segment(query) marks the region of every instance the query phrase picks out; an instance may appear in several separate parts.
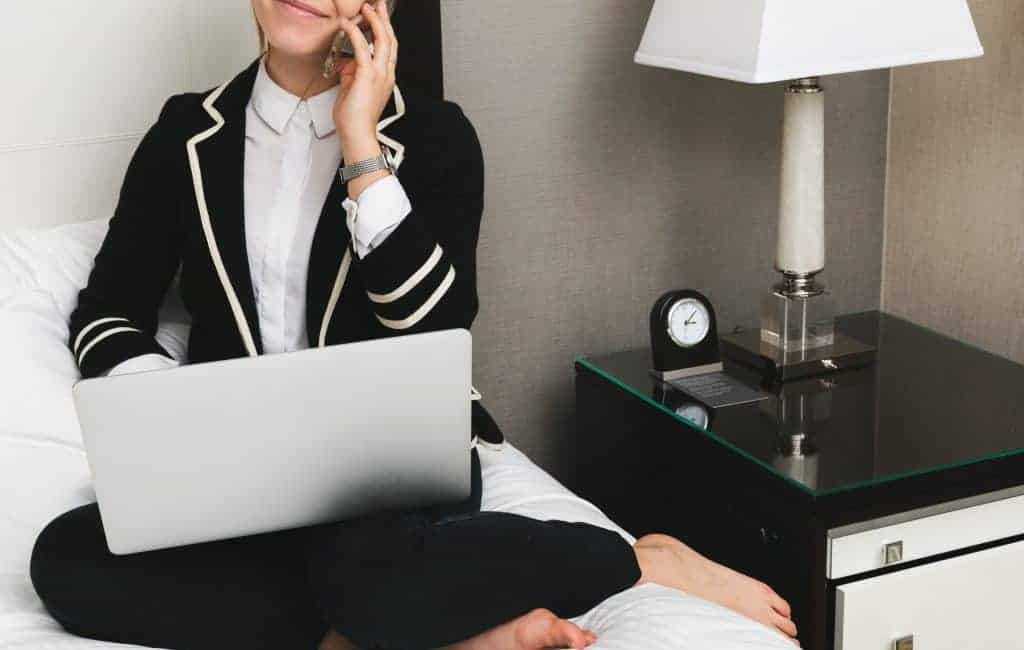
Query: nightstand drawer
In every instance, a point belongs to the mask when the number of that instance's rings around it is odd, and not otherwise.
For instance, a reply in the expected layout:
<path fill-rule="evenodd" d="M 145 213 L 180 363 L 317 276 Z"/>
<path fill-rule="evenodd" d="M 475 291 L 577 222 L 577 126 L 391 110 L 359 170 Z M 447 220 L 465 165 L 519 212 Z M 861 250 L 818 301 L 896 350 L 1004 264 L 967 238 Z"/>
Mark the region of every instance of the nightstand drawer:
<path fill-rule="evenodd" d="M 911 512 L 875 522 L 845 527 L 829 532 L 827 577 L 837 579 L 881 568 L 1024 534 L 1024 495 L 1018 487 L 1012 491 L 990 494 Z"/>
<path fill-rule="evenodd" d="M 837 588 L 835 634 L 836 650 L 891 650 L 896 647 L 917 648 L 925 650 L 962 650 L 968 648 L 1020 648 L 1020 586 L 1024 581 L 1024 542 L 1018 542 L 843 585 Z M 901 639 L 905 639 L 903 647 L 895 644 Z"/>

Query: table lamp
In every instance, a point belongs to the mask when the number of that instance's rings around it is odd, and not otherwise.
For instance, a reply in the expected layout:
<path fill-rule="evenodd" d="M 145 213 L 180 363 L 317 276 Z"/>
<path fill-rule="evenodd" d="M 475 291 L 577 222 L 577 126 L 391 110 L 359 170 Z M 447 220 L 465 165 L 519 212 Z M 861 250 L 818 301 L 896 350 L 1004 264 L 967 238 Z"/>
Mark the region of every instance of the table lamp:
<path fill-rule="evenodd" d="M 746 362 L 781 380 L 870 363 L 874 356 L 873 348 L 834 331 L 835 311 L 833 297 L 816 277 L 825 269 L 824 186 L 824 93 L 819 76 L 979 56 L 984 53 L 966 0 L 655 0 L 643 38 L 635 57 L 637 63 L 749 83 L 789 82 L 785 88 L 778 234 L 775 266 L 782 278 L 765 296 L 761 311 L 761 328 L 722 337 L 723 351 L 737 360 Z"/>

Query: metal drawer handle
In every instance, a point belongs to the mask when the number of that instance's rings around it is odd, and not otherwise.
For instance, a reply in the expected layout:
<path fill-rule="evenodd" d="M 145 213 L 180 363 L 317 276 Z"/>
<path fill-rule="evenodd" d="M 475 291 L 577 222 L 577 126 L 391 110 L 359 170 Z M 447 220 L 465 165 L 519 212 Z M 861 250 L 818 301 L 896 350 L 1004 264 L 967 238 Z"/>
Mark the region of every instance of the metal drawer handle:
<path fill-rule="evenodd" d="M 906 636 L 893 641 L 892 650 L 914 650 L 914 639 L 913 634 L 909 636 Z"/>
<path fill-rule="evenodd" d="M 903 543 L 902 540 L 885 544 L 883 551 L 883 566 L 887 566 L 898 563 L 903 561 Z M 912 648 L 912 636 L 911 639 L 911 644 L 910 648 Z M 900 648 L 897 650 L 905 650 L 904 648 Z"/>

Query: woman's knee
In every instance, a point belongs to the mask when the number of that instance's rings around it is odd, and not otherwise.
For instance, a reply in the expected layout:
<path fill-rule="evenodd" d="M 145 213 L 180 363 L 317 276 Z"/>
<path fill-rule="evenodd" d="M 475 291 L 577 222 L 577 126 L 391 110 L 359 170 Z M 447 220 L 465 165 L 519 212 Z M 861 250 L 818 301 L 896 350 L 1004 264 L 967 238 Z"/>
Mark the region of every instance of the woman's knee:
<path fill-rule="evenodd" d="M 63 624 L 74 605 L 73 601 L 76 593 L 80 593 L 82 586 L 79 568 L 96 565 L 95 558 L 91 559 L 87 556 L 108 552 L 97 507 L 93 504 L 74 509 L 61 515 L 49 523 L 36 539 L 30 561 L 30 578 L 37 593 L 47 609 Z"/>

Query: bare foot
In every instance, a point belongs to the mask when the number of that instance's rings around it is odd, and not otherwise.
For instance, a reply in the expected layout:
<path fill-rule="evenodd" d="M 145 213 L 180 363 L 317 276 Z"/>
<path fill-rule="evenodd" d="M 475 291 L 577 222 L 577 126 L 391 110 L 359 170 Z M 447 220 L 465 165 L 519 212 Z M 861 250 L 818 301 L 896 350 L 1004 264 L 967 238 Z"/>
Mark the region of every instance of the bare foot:
<path fill-rule="evenodd" d="M 328 631 L 319 646 L 319 650 L 360 650 L 360 648 L 333 630 Z"/>
<path fill-rule="evenodd" d="M 789 604 L 767 585 L 709 560 L 678 540 L 666 535 L 653 534 L 640 538 L 634 546 L 642 572 L 640 583 L 652 582 L 682 591 L 727 607 L 747 617 L 773 628 L 794 639 L 797 635 L 797 629 L 791 618 L 791 610 Z"/>
<path fill-rule="evenodd" d="M 567 648 L 582 649 L 596 642 L 596 636 L 588 631 L 584 631 L 569 621 L 560 619 L 551 612 L 544 609 L 538 609 L 468 640 L 447 647 L 442 650 L 540 650 L 548 648 Z"/>

